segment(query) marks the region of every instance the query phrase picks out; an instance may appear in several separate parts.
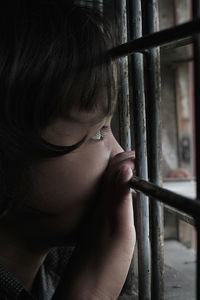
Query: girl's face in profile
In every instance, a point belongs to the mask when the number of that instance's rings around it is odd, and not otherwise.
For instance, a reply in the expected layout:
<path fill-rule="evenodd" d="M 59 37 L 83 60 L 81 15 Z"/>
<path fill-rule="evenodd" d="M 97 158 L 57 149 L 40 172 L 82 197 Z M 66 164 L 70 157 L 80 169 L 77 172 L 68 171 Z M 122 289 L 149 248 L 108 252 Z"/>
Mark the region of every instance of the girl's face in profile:
<path fill-rule="evenodd" d="M 75 112 L 72 116 L 72 120 L 64 120 L 58 119 L 43 132 L 43 137 L 49 142 L 54 144 L 66 146 L 76 144 L 87 134 L 87 137 L 84 143 L 74 151 L 62 156 L 48 159 L 38 164 L 33 171 L 33 182 L 36 193 L 34 199 L 27 205 L 31 208 L 38 210 L 42 213 L 40 218 L 36 218 L 31 225 L 36 235 L 48 238 L 53 241 L 61 236 L 70 234 L 74 231 L 87 210 L 89 202 L 94 196 L 96 192 L 101 178 L 111 158 L 118 153 L 123 151 L 115 139 L 110 128 L 111 117 L 102 119 L 97 123 L 94 121 L 98 120 L 98 113 Z"/>

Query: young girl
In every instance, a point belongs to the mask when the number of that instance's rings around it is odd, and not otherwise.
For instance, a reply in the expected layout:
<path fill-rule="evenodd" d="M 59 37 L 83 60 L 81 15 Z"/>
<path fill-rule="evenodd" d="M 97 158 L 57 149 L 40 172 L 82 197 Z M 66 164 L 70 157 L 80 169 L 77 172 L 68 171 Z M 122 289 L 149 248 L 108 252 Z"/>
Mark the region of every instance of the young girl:
<path fill-rule="evenodd" d="M 125 281 L 134 249 L 135 239 L 131 194 L 128 183 L 134 168 L 134 152 L 124 152 L 112 134 L 110 126 L 116 103 L 117 81 L 116 63 L 109 56 L 109 50 L 114 46 L 112 27 L 98 12 L 86 7 L 80 7 L 71 1 L 61 0 L 11 0 L 0 3 L 0 195 L 0 300 L 54 299 L 87 300 L 98 300 L 117 299 Z"/>

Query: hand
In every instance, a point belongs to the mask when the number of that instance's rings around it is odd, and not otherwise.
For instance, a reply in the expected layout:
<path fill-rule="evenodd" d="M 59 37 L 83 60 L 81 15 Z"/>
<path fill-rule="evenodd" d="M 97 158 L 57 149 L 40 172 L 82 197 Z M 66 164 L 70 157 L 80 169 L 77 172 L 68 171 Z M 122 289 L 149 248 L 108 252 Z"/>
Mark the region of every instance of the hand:
<path fill-rule="evenodd" d="M 67 273 L 56 292 L 54 300 L 58 299 L 61 300 L 67 299 L 74 300 L 113 300 L 117 299 L 125 281 L 131 261 L 135 244 L 135 232 L 133 216 L 132 198 L 130 189 L 128 183 L 132 176 L 132 171 L 134 168 L 134 161 L 135 155 L 133 151 L 131 152 L 125 152 L 117 154 L 110 162 L 105 172 L 102 182 L 98 198 L 98 203 L 89 218 L 83 234 L 82 239 L 75 250 Z"/>

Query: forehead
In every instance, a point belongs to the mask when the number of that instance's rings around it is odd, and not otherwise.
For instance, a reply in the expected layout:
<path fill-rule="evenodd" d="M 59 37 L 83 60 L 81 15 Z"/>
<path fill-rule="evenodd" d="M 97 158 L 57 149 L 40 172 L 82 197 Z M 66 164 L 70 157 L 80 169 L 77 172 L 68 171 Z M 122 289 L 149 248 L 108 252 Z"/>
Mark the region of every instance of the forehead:
<path fill-rule="evenodd" d="M 89 111 L 81 111 L 75 108 L 71 110 L 69 115 L 67 119 L 70 121 L 76 122 L 80 124 L 93 126 L 105 120 L 106 118 L 105 114 L 104 112 L 100 110 L 93 111 L 87 112 Z"/>
<path fill-rule="evenodd" d="M 96 126 L 104 122 L 107 118 L 103 112 L 99 111 L 92 112 L 82 111 L 79 110 L 74 108 L 70 112 L 66 118 L 62 117 L 57 118 L 43 130 L 43 134 L 45 134 L 48 132 L 54 133 L 60 135 L 64 134 L 62 133 L 64 132 L 73 133 L 77 132 L 81 133 L 83 131 L 84 135 L 86 130 L 87 131 Z"/>

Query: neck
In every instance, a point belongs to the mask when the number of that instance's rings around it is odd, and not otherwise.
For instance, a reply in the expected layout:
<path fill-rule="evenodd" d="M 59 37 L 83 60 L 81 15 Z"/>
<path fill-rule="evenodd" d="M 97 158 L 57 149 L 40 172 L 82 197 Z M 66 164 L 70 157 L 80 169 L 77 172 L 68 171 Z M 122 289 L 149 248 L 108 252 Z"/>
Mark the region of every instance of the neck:
<path fill-rule="evenodd" d="M 22 241 L 14 235 L 9 232 L 4 232 L 0 227 L 0 264 L 8 271 L 18 280 L 20 281 L 26 290 L 30 292 L 39 269 L 48 253 L 49 249 L 40 249 L 38 246 L 37 248 Z"/>

